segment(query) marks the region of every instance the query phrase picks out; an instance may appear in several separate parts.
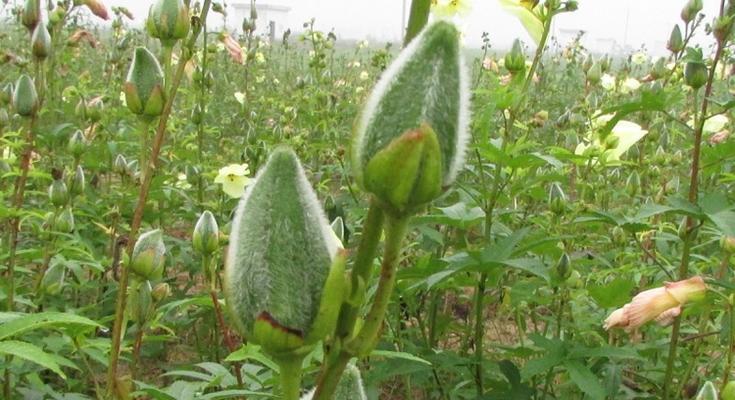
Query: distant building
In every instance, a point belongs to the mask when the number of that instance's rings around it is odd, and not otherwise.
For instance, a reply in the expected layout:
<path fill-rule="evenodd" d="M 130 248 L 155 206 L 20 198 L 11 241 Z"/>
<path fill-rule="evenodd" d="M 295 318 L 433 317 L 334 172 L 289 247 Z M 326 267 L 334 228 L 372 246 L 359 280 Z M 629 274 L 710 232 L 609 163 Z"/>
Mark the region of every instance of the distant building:
<path fill-rule="evenodd" d="M 266 35 L 270 37 L 272 41 L 281 37 L 284 31 L 288 26 L 288 19 L 291 7 L 281 4 L 276 1 L 256 1 L 255 8 L 257 13 L 256 30 L 256 34 Z M 228 28 L 240 31 L 244 18 L 250 18 L 251 12 L 251 2 L 248 0 L 234 0 L 228 3 Z"/>

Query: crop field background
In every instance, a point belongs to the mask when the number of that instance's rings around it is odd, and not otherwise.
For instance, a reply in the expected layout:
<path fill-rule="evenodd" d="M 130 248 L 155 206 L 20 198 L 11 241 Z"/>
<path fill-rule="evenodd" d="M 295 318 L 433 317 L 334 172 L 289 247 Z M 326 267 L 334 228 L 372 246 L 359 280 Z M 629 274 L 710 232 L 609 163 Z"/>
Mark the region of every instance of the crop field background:
<path fill-rule="evenodd" d="M 681 16 L 666 22 L 665 52 L 633 47 L 609 54 L 585 47 L 585 34 L 555 36 L 554 21 L 597 3 L 593 0 L 418 0 L 405 1 L 405 32 L 400 41 L 346 40 L 313 18 L 293 29 L 281 29 L 261 16 L 276 9 L 263 0 L 241 2 L 247 11 L 235 29 L 221 27 L 234 14 L 227 2 L 207 0 L 153 0 L 139 16 L 112 0 L 2 0 L 0 14 L 0 399 L 505 399 L 667 399 L 735 400 L 733 357 L 735 349 L 735 140 L 731 135 L 735 90 L 734 1 L 675 0 Z M 477 46 L 463 32 L 463 22 L 481 1 L 498 2 L 506 18 L 524 29 L 508 50 L 496 45 L 491 25 Z"/>

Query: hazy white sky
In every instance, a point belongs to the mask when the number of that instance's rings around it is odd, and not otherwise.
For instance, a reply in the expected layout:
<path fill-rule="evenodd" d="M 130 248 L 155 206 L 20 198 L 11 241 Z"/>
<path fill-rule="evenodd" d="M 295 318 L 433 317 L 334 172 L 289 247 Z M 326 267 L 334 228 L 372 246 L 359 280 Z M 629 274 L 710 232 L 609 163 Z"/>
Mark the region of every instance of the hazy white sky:
<path fill-rule="evenodd" d="M 579 11 L 561 15 L 554 27 L 555 33 L 561 42 L 567 42 L 575 30 L 587 31 L 584 44 L 594 50 L 604 52 L 616 51 L 625 46 L 637 48 L 644 44 L 653 54 L 664 54 L 666 41 L 674 24 L 680 22 L 679 12 L 687 0 L 579 0 Z M 303 22 L 315 17 L 318 29 L 326 31 L 333 29 L 339 38 L 350 39 L 371 39 L 375 41 L 400 41 L 404 4 L 411 5 L 409 0 L 257 0 L 258 5 L 270 4 L 290 7 L 290 11 L 279 22 L 295 31 L 299 31 Z M 479 47 L 482 31 L 489 31 L 493 47 L 501 49 L 508 47 L 514 38 L 519 37 L 530 43 L 529 38 L 518 21 L 511 15 L 503 11 L 496 0 L 472 0 L 472 12 L 463 20 L 467 46 Z M 140 19 L 146 16 L 151 1 L 133 0 L 104 0 L 107 5 L 125 5 Z M 708 22 L 717 10 L 719 0 L 704 0 Z M 228 25 L 239 27 L 241 21 L 234 21 L 235 15 L 233 9 Z M 250 0 L 228 0 L 228 4 L 239 2 L 248 4 Z M 220 24 L 222 20 L 218 18 L 209 22 Z"/>

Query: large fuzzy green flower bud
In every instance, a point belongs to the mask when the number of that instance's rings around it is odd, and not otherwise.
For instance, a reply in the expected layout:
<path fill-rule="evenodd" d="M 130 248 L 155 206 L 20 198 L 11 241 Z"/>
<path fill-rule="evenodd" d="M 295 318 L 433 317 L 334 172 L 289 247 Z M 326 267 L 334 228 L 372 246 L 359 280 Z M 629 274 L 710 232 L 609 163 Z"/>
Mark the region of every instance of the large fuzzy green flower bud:
<path fill-rule="evenodd" d="M 65 233 L 70 233 L 74 230 L 75 226 L 75 222 L 73 212 L 70 207 L 66 207 L 56 218 L 54 221 L 54 230 Z"/>
<path fill-rule="evenodd" d="M 41 9 L 40 0 L 26 0 L 24 6 L 22 10 L 21 19 L 22 24 L 30 31 L 33 31 L 38 23 L 40 22 L 40 17 Z"/>
<path fill-rule="evenodd" d="M 164 76 L 160 64 L 154 55 L 144 47 L 138 47 L 135 51 L 133 59 L 125 82 L 123 86 L 123 91 L 125 94 L 127 106 L 134 114 L 156 117 L 161 114 L 165 102 L 164 83 Z"/>
<path fill-rule="evenodd" d="M 327 221 L 297 157 L 289 148 L 276 149 L 241 199 L 232 226 L 228 256 L 225 268 L 224 287 L 228 307 L 239 330 L 250 342 L 261 345 L 271 356 L 284 359 L 294 356 L 325 337 L 334 330 L 338 313 L 345 296 L 345 256 Z"/>
<path fill-rule="evenodd" d="M 44 60 L 50 55 L 52 46 L 51 41 L 51 37 L 45 24 L 40 22 L 35 28 L 32 35 L 31 41 L 32 49 L 32 53 L 34 57 L 38 60 Z"/>
<path fill-rule="evenodd" d="M 192 242 L 194 250 L 202 254 L 207 255 L 214 253 L 218 249 L 219 245 L 218 236 L 219 238 L 219 230 L 218 225 L 214 216 L 209 210 L 203 212 L 196 224 L 194 230 L 192 237 Z"/>
<path fill-rule="evenodd" d="M 166 249 L 163 240 L 163 235 L 161 230 L 157 229 L 145 233 L 139 237 L 135 244 L 130 262 L 130 266 L 131 270 L 144 279 L 151 280 L 161 279 L 163 273 Z"/>
<path fill-rule="evenodd" d="M 427 203 L 439 195 L 443 189 L 452 183 L 463 165 L 467 138 L 467 127 L 469 119 L 467 78 L 459 41 L 459 33 L 452 23 L 440 21 L 427 27 L 402 52 L 383 74 L 370 96 L 357 124 L 353 148 L 353 165 L 358 182 L 378 199 L 385 209 L 396 215 L 404 215 Z"/>
<path fill-rule="evenodd" d="M 39 100 L 33 80 L 28 75 L 24 74 L 17 80 L 13 94 L 13 107 L 18 114 L 25 117 L 31 117 L 37 113 L 39 106 Z"/>
<path fill-rule="evenodd" d="M 150 8 L 146 24 L 146 28 L 148 32 L 152 37 L 160 39 L 166 45 L 172 45 L 178 40 L 185 38 L 189 31 L 190 25 L 189 10 L 182 0 L 158 0 Z"/>
<path fill-rule="evenodd" d="M 64 263 L 60 262 L 56 262 L 51 265 L 44 273 L 41 280 L 40 287 L 46 294 L 53 295 L 60 293 L 63 287 L 66 273 L 66 268 Z"/>

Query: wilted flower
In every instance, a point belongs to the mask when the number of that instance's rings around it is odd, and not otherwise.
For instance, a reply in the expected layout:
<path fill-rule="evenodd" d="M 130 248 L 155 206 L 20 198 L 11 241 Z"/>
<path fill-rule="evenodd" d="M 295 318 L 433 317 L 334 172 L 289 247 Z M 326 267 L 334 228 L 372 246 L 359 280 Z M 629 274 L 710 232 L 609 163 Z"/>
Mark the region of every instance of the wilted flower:
<path fill-rule="evenodd" d="M 95 15 L 100 18 L 104 20 L 108 20 L 109 16 L 108 11 L 105 5 L 99 0 L 84 0 L 82 3 Z"/>
<path fill-rule="evenodd" d="M 716 133 L 709 137 L 708 142 L 713 145 L 718 144 L 720 144 L 724 142 L 729 138 L 730 134 L 731 133 L 727 130 L 723 130 Z"/>
<path fill-rule="evenodd" d="M 244 64 L 244 53 L 242 48 L 238 42 L 230 35 L 225 32 L 220 35 L 220 40 L 228 52 L 230 56 L 233 61 L 239 64 Z"/>
<path fill-rule="evenodd" d="M 621 327 L 629 331 L 634 330 L 651 320 L 655 320 L 663 325 L 668 324 L 681 313 L 681 307 L 688 302 L 702 297 L 707 289 L 703 279 L 699 275 L 685 280 L 674 282 L 666 282 L 663 287 L 659 287 L 641 292 L 634 297 L 631 302 L 612 312 L 604 322 L 604 328 L 608 330 L 613 327 Z"/>
<path fill-rule="evenodd" d="M 497 62 L 496 64 L 490 57 L 487 57 L 483 59 L 482 63 L 482 67 L 483 69 L 495 72 L 499 71 L 498 70 Z"/>
<path fill-rule="evenodd" d="M 245 191 L 245 187 L 249 182 L 250 179 L 247 176 L 249 172 L 248 164 L 231 164 L 220 169 L 217 176 L 214 181 L 216 183 L 222 184 L 223 191 L 229 196 L 233 198 L 240 198 Z"/>
<path fill-rule="evenodd" d="M 615 77 L 607 73 L 602 75 L 601 80 L 601 85 L 605 90 L 609 91 L 614 90 L 614 89 L 616 85 L 616 79 Z"/>
<path fill-rule="evenodd" d="M 76 45 L 82 42 L 86 42 L 90 47 L 95 48 L 97 47 L 98 43 L 96 39 L 88 30 L 78 29 L 70 36 L 67 42 L 70 45 Z"/>

